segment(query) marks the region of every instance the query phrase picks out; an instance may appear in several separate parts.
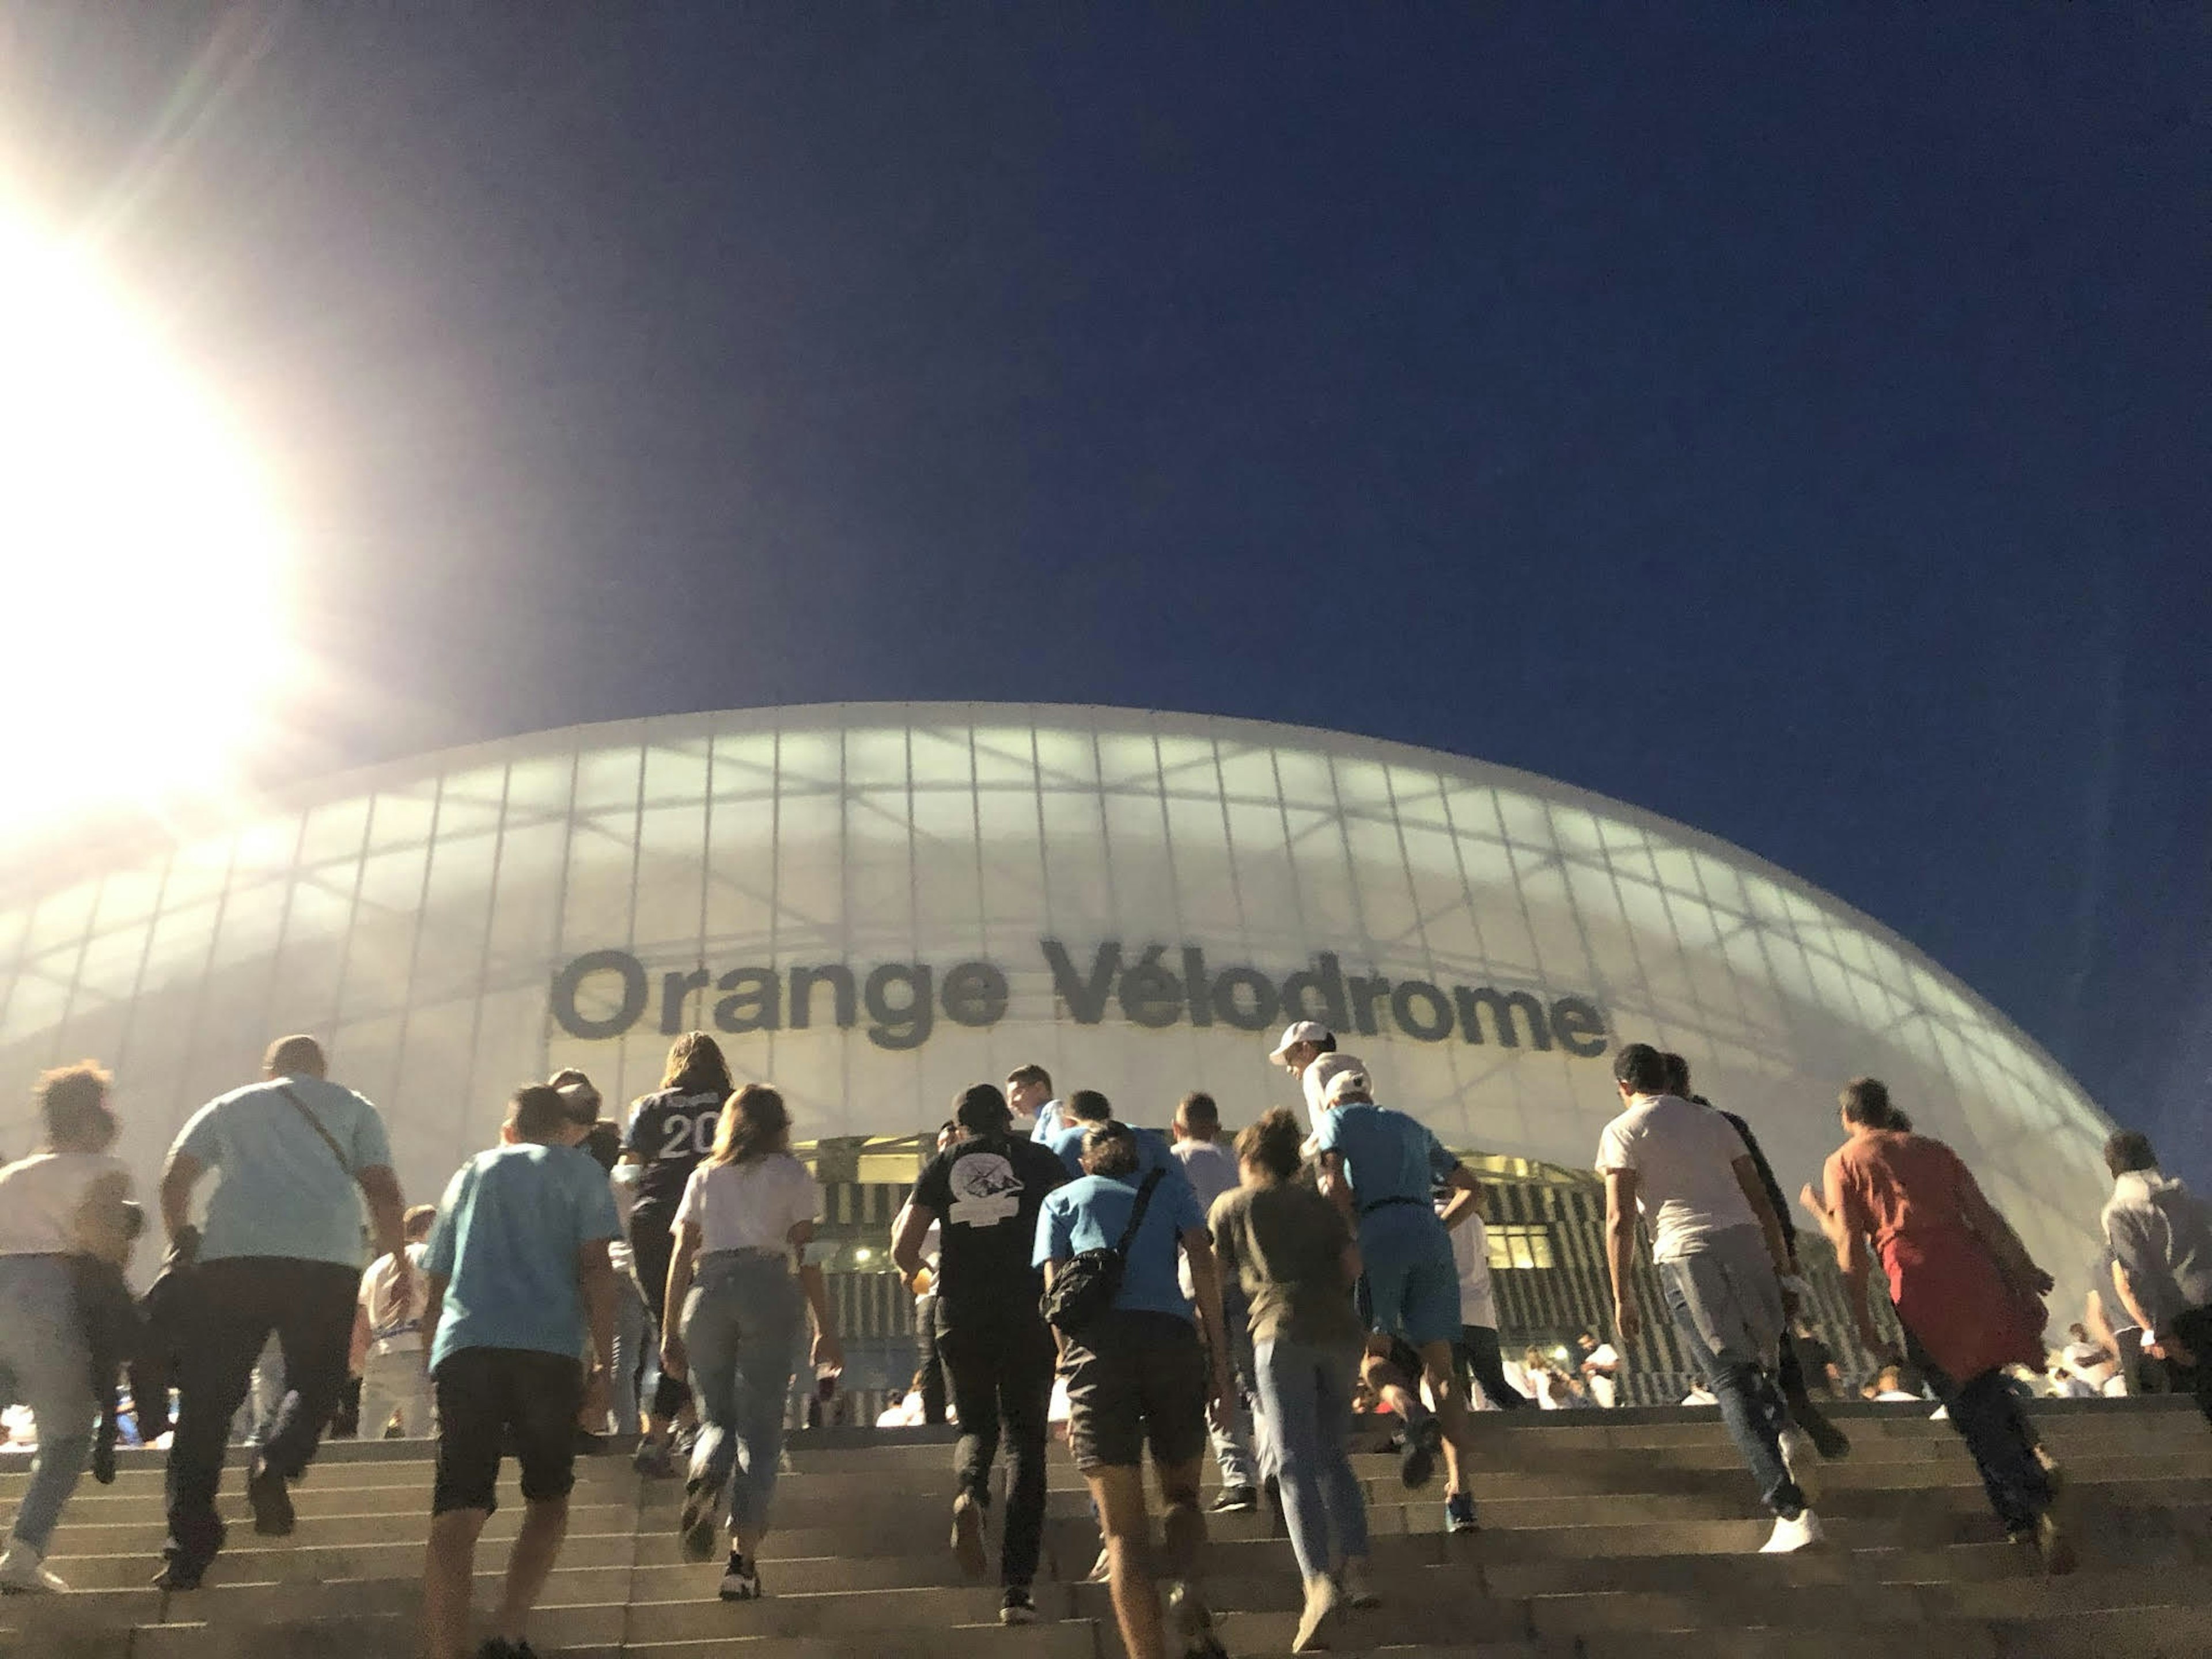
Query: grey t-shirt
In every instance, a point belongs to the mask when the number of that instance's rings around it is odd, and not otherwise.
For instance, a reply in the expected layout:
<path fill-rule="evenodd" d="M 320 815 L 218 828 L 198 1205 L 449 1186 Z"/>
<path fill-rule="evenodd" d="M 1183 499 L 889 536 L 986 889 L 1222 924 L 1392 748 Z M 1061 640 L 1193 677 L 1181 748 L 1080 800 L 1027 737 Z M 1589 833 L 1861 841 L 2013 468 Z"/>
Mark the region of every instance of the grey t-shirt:
<path fill-rule="evenodd" d="M 1343 1346 L 1359 1341 L 1361 1327 L 1341 1272 L 1342 1255 L 1351 1236 L 1336 1206 L 1309 1188 L 1282 1184 L 1261 1188 L 1238 1188 L 1222 1194 L 1209 1213 L 1209 1228 L 1225 1273 L 1234 1273 L 1249 1304 L 1249 1331 L 1255 1341 L 1287 1340 L 1319 1346 Z"/>

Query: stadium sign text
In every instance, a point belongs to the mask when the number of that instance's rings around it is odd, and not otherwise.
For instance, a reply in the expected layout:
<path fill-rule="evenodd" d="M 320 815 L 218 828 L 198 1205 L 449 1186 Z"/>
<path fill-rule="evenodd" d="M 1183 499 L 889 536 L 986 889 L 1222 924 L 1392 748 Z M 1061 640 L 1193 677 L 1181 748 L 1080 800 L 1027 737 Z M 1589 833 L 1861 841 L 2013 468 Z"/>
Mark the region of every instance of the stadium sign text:
<path fill-rule="evenodd" d="M 1152 945 L 1132 957 L 1117 939 L 1097 944 L 1085 958 L 1049 938 L 1039 942 L 1060 1007 L 1078 1024 L 1099 1025 L 1113 1012 L 1140 1029 L 1221 1025 L 1257 1034 L 1290 1019 L 1315 1018 L 1342 1036 L 1375 1036 L 1388 1029 L 1419 1041 L 1488 1043 L 1595 1058 L 1608 1048 L 1604 1015 L 1593 1001 L 1573 994 L 1547 1000 L 1530 992 L 1345 974 L 1334 952 L 1318 952 L 1306 966 L 1279 979 L 1248 964 L 1214 969 L 1199 945 Z M 1006 972 L 988 961 L 963 961 L 939 973 L 928 963 L 884 963 L 861 975 L 847 964 L 736 968 L 718 975 L 703 967 L 654 973 L 635 954 L 617 947 L 578 956 L 553 976 L 550 1001 L 554 1021 L 572 1038 L 604 1041 L 629 1033 L 653 1011 L 664 1036 L 708 1023 L 725 1034 L 811 1029 L 819 1021 L 848 1030 L 866 1018 L 866 1036 L 882 1049 L 913 1049 L 929 1039 L 939 1014 L 957 1026 L 987 1029 L 1005 1017 L 1012 994 Z"/>

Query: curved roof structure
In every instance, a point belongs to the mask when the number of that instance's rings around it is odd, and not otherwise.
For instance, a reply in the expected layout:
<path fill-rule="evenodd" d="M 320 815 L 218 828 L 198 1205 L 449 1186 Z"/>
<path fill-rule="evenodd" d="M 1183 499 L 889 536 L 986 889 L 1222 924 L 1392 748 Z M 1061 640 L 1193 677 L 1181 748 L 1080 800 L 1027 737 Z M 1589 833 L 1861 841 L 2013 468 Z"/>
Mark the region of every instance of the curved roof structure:
<path fill-rule="evenodd" d="M 1650 1039 L 1689 1057 L 1700 1090 L 1753 1120 L 1785 1185 L 1814 1178 L 1836 1136 L 1835 1090 L 1854 1073 L 1882 1075 L 1923 1127 L 1959 1147 L 2047 1266 L 2078 1288 L 2093 1249 L 2106 1121 L 2057 1065 L 1962 985 L 1881 926 L 1737 848 L 1632 807 L 1525 773 L 1406 745 L 1243 720 L 1073 707 L 902 703 L 805 707 L 659 718 L 537 732 L 331 778 L 220 830 L 125 854 L 0 907 L 0 1146 L 29 1139 L 25 1086 L 40 1068 L 89 1053 L 120 1068 L 128 1153 L 147 1176 L 191 1108 L 250 1076 L 270 1034 L 301 1028 L 328 1037 L 335 1073 L 384 1107 L 410 1194 L 428 1194 L 489 1134 L 514 1084 L 579 1064 L 617 1099 L 654 1087 L 671 1030 L 719 1029 L 736 1073 L 782 1085 L 805 1136 L 908 1133 L 934 1124 L 957 1087 L 1034 1059 L 1065 1085 L 1102 1087 L 1134 1120 L 1163 1121 L 1188 1088 L 1213 1091 L 1231 1124 L 1296 1097 L 1263 1057 L 1291 1007 L 1334 1023 L 1384 1089 L 1454 1145 L 1586 1167 L 1615 1101 L 1606 1057 L 1623 1040 Z"/>

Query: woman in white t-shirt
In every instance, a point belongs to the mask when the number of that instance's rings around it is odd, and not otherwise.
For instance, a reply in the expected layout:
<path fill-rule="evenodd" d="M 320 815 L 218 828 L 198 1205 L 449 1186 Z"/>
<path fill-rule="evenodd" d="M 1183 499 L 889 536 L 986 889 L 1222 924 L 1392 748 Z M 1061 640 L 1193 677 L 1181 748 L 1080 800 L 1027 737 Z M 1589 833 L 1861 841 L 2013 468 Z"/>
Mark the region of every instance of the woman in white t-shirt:
<path fill-rule="evenodd" d="M 843 1367 L 821 1267 L 805 1259 L 821 1206 L 811 1172 L 788 1151 L 789 1119 L 781 1093 L 764 1085 L 748 1083 L 730 1097 L 720 1113 L 713 1152 L 690 1176 L 675 1216 L 666 1306 L 682 1314 L 662 1335 L 662 1361 L 669 1376 L 689 1376 L 702 1412 L 681 1521 L 684 1554 L 695 1561 L 711 1559 L 726 1488 L 731 1546 L 719 1595 L 725 1601 L 756 1600 L 761 1594 L 756 1550 L 766 1529 L 803 1316 L 811 1313 L 813 1364 L 827 1376 Z"/>
<path fill-rule="evenodd" d="M 0 1370 L 13 1375 L 15 1397 L 33 1413 L 40 1446 L 0 1566 L 0 1589 L 10 1593 L 62 1591 L 68 1587 L 43 1565 L 48 1544 L 91 1453 L 95 1414 L 89 1344 L 80 1316 L 70 1257 L 90 1255 L 119 1266 L 127 1259 L 131 1233 L 128 1168 L 108 1152 L 118 1127 L 107 1103 L 110 1075 L 90 1061 L 45 1074 L 37 1091 L 46 1133 L 46 1150 L 0 1169 Z"/>

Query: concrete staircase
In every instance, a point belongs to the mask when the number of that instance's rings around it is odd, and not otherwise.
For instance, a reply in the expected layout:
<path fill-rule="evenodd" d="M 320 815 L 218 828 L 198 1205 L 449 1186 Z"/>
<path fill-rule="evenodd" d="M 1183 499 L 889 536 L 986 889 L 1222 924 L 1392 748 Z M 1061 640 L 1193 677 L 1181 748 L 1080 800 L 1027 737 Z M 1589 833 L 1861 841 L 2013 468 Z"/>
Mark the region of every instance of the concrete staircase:
<path fill-rule="evenodd" d="M 1757 1556 L 1767 1527 L 1712 1411 L 1657 1410 L 1480 1417 L 1481 1534 L 1446 1535 L 1439 1488 L 1407 1494 L 1388 1455 L 1358 1460 L 1370 1494 L 1381 1609 L 1345 1617 L 1335 1650 L 1392 1650 L 1412 1659 L 1839 1659 L 1924 1654 L 1977 1659 L 2212 1656 L 2212 1432 L 2185 1402 L 2040 1402 L 2035 1419 L 2069 1475 L 2066 1503 L 2082 1570 L 2052 1582 L 2000 1535 L 1956 1436 L 1918 1407 L 1840 1407 L 1855 1454 L 1826 1469 L 1826 1547 L 1793 1557 Z M 1073 1466 L 1055 1462 L 1037 1626 L 1000 1629 L 995 1583 L 963 1583 L 946 1547 L 950 1454 L 939 1431 L 828 1431 L 794 1437 L 763 1567 L 766 1600 L 726 1606 L 714 1597 L 720 1566 L 683 1564 L 676 1548 L 677 1482 L 641 1482 L 620 1455 L 581 1460 L 568 1543 L 532 1638 L 544 1656 L 809 1659 L 859 1652 L 889 1659 L 1118 1659 L 1104 1588 L 1080 1583 L 1098 1543 Z M 414 1655 L 430 1470 L 423 1444 L 337 1443 L 296 1490 L 298 1532 L 287 1540 L 254 1535 L 234 1466 L 225 1483 L 232 1542 L 200 1591 L 168 1595 L 148 1587 L 161 1540 L 159 1458 L 131 1454 L 115 1486 L 82 1486 L 51 1558 L 77 1595 L 0 1599 L 0 1654 L 47 1659 L 334 1659 Z M 1213 1519 L 1207 1589 L 1232 1654 L 1286 1652 L 1300 1593 L 1290 1549 L 1265 1513 Z M 490 1601 L 520 1507 L 511 1468 L 480 1557 L 482 1600 Z M 26 1477 L 0 1474 L 10 1504 Z"/>

